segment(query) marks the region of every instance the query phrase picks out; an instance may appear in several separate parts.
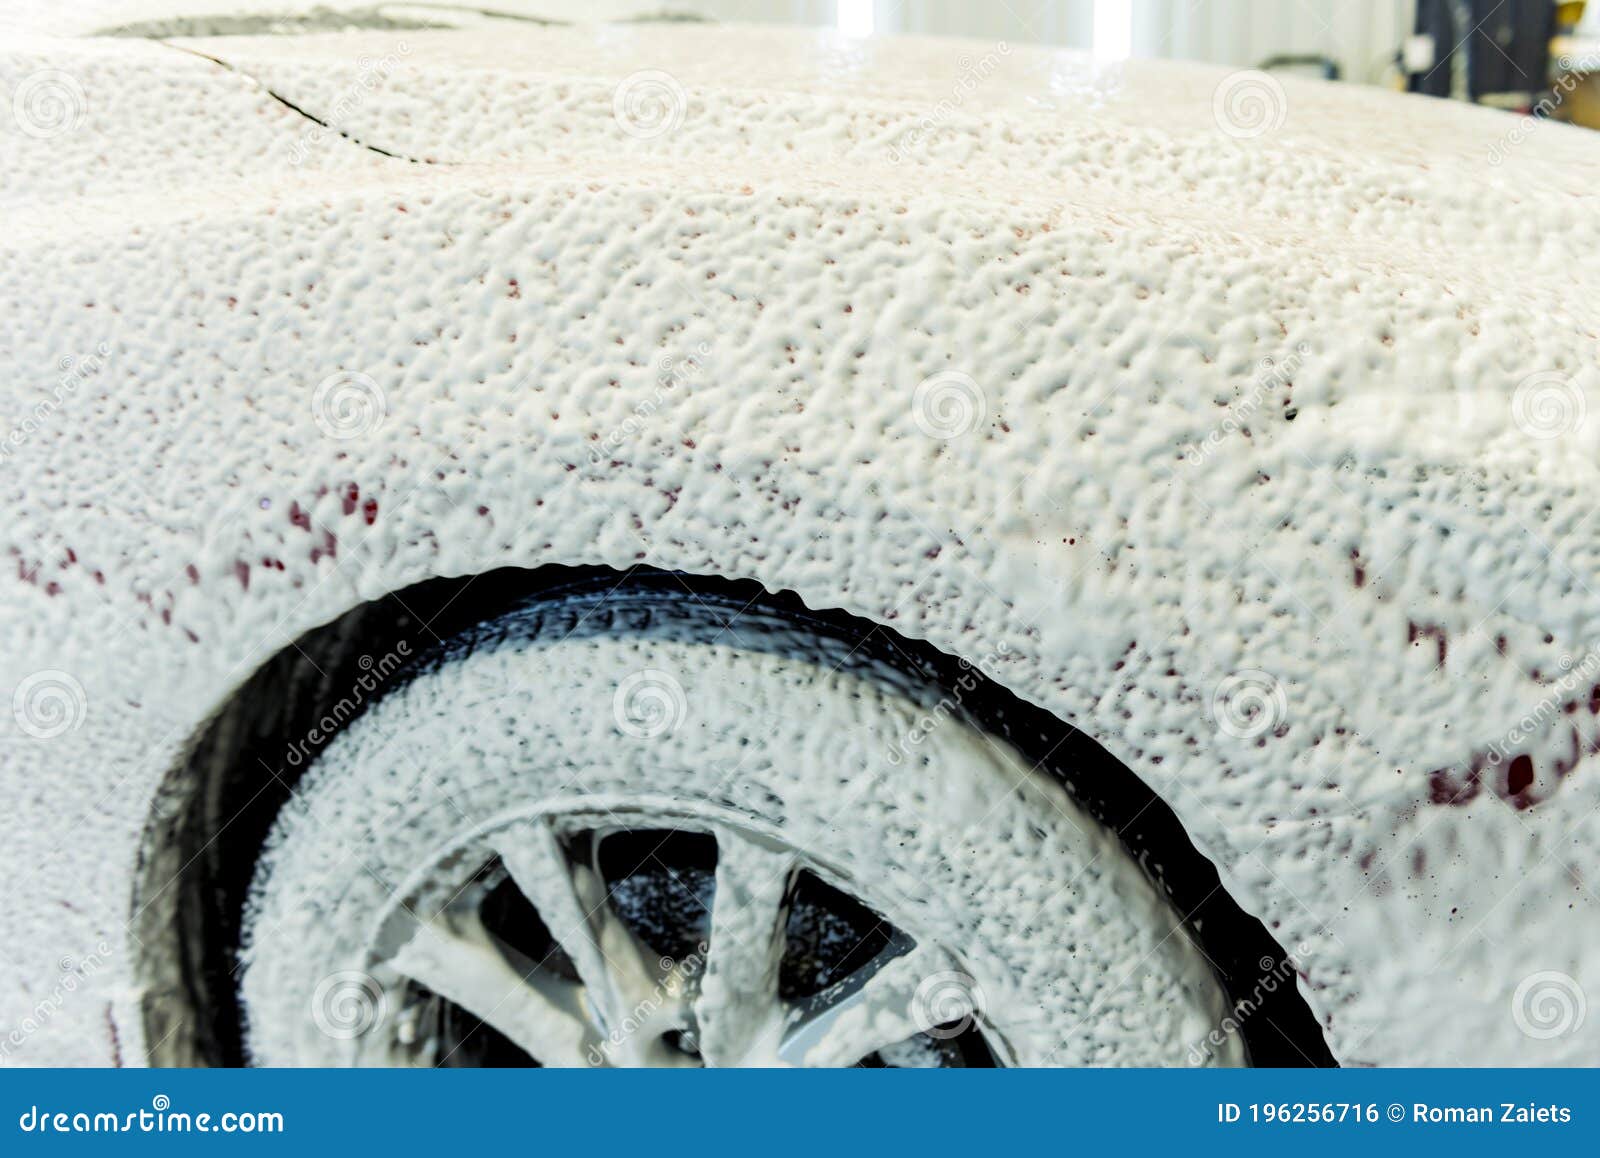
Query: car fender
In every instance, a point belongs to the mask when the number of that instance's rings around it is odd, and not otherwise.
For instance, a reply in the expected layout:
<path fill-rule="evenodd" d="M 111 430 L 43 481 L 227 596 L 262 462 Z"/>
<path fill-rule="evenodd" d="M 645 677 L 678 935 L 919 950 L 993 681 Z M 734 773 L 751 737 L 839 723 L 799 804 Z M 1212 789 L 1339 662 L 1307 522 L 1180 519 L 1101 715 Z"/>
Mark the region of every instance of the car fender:
<path fill-rule="evenodd" d="M 1107 68 L 1071 54 L 973 42 L 851 42 L 750 29 L 494 30 L 178 41 L 20 37 L 0 60 L 8 90 L 53 83 L 69 107 L 65 127 L 5 136 L 4 493 L 0 682 L 15 719 L 0 755 L 6 974 L 0 1013 L 18 1061 L 138 1060 L 129 886 L 154 797 L 201 727 L 265 659 L 355 606 L 425 579 L 556 563 L 654 567 L 755 580 L 927 640 L 1091 734 L 1168 801 L 1237 901 L 1278 938 L 1344 1064 L 1576 1062 L 1593 1058 L 1600 1022 L 1581 1017 L 1591 960 L 1600 661 L 1593 494 L 1596 276 L 1598 142 L 1548 123 L 1510 142 L 1514 118 L 1419 99 L 1178 65 Z M 1240 127 L 1227 101 L 1255 83 L 1269 128 Z M 102 1000 L 54 1000 L 74 977 Z"/>

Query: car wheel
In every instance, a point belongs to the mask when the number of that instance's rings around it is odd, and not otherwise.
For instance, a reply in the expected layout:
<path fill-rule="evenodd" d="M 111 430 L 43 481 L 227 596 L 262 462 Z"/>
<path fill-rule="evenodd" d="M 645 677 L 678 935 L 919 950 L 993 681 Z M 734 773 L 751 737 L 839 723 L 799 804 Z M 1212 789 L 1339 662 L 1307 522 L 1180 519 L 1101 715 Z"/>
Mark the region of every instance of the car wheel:
<path fill-rule="evenodd" d="M 1048 775 L 963 710 L 961 695 L 796 617 L 689 591 L 643 590 L 546 598 L 461 634 L 321 748 L 267 839 L 244 912 L 240 989 L 249 1058 L 262 1065 L 799 1065 L 1184 1064 L 1230 1010 L 1223 989 L 1175 908 L 1110 832 Z M 1242 1064 L 1244 1048 L 1235 1034 L 1205 1055 L 1209 1064 Z"/>

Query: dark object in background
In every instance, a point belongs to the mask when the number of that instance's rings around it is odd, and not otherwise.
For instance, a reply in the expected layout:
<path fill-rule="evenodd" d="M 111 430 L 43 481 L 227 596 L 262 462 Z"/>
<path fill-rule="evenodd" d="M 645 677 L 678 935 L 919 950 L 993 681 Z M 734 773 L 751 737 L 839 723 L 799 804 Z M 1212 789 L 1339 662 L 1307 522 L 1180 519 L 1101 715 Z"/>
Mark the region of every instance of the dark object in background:
<path fill-rule="evenodd" d="M 1260 70 L 1265 71 L 1302 69 L 1314 71 L 1322 80 L 1337 81 L 1342 78 L 1339 63 L 1330 56 L 1315 54 L 1285 54 L 1271 57 L 1264 61 L 1258 66 Z"/>
<path fill-rule="evenodd" d="M 1476 102 L 1486 95 L 1503 93 L 1538 94 L 1548 86 L 1549 46 L 1555 27 L 1556 5 L 1550 0 L 1416 0 L 1415 37 L 1432 41 L 1431 61 L 1420 68 L 1408 63 L 1408 90 L 1445 98 L 1459 93 L 1455 81 L 1459 69 L 1465 72 L 1464 96 Z"/>

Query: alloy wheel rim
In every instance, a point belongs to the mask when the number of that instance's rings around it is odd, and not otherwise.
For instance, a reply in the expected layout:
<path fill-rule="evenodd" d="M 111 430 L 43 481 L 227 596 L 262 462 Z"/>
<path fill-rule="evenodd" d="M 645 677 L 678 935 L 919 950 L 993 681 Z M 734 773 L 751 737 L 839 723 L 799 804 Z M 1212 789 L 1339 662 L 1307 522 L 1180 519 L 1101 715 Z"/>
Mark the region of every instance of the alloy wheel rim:
<path fill-rule="evenodd" d="M 843 874 L 740 815 L 645 802 L 618 803 L 602 812 L 528 809 L 457 837 L 407 882 L 372 926 L 366 972 L 377 1005 L 353 1046 L 361 1064 L 525 1064 L 602 1067 L 781 1066 L 958 1066 L 1011 1064 L 1007 1042 L 984 1017 L 983 987 L 952 950 L 888 920 L 878 898 L 858 897 Z M 619 841 L 633 850 L 642 868 L 619 881 L 612 853 Z"/>

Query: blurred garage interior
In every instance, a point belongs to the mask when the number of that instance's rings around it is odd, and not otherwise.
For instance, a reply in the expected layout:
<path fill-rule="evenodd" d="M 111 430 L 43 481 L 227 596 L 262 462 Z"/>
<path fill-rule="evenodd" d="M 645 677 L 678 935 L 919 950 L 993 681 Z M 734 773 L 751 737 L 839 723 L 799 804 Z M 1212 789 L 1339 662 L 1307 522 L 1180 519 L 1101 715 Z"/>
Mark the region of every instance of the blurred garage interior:
<path fill-rule="evenodd" d="M 1164 58 L 1287 72 L 1482 103 L 1523 114 L 1600 128 L 1600 4 L 1549 0 L 682 0 L 665 6 L 666 14 L 687 19 L 794 24 L 833 28 L 854 37 L 905 34 L 959 36 L 1017 43 L 1041 43 L 1090 52 L 1103 59 Z M 663 6 L 636 0 L 597 0 L 582 7 L 586 19 L 616 19 L 663 14 Z M 533 5 L 555 19 L 572 19 L 572 4 Z"/>

